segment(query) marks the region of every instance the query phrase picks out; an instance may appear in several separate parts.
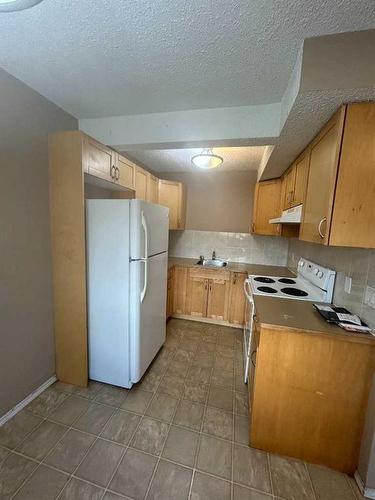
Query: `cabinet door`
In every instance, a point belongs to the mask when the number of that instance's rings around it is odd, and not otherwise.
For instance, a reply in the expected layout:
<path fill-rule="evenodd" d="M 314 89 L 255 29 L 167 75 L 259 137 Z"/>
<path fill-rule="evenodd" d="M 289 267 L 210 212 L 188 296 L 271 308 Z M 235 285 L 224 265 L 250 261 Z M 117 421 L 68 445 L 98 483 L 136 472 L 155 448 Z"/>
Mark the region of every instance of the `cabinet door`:
<path fill-rule="evenodd" d="M 159 182 L 158 178 L 149 173 L 148 177 L 147 196 L 147 200 L 151 203 L 158 204 L 159 200 Z"/>
<path fill-rule="evenodd" d="M 144 170 L 141 168 L 136 166 L 135 177 L 135 179 L 136 199 L 138 199 L 146 201 L 147 199 L 147 191 L 148 173 Z"/>
<path fill-rule="evenodd" d="M 295 166 L 295 184 L 293 198 L 292 202 L 292 206 L 296 206 L 304 203 L 305 199 L 307 186 L 309 169 L 310 163 L 310 150 L 302 158 L 297 160 Z"/>
<path fill-rule="evenodd" d="M 280 213 L 281 179 L 274 179 L 276 180 L 265 181 L 257 183 L 255 187 L 253 214 L 253 220 L 251 228 L 251 232 L 255 234 L 266 235 L 277 235 L 280 231 L 280 225 L 276 224 L 270 224 L 269 219 L 279 217 Z"/>
<path fill-rule="evenodd" d="M 185 225 L 185 191 L 182 183 L 164 180 L 159 180 L 159 204 L 169 208 L 169 229 L 184 229 Z"/>
<path fill-rule="evenodd" d="M 231 278 L 230 292 L 229 301 L 229 308 L 228 315 L 230 323 L 238 325 L 244 325 L 245 319 L 245 309 L 246 303 L 244 291 L 244 282 L 247 277 L 247 273 L 232 273 Z"/>
<path fill-rule="evenodd" d="M 207 309 L 207 317 L 212 319 L 219 320 L 227 321 L 228 317 L 228 301 L 229 281 L 224 279 L 219 279 L 215 278 L 209 280 L 208 302 Z"/>
<path fill-rule="evenodd" d="M 186 310 L 187 276 L 187 268 L 178 266 L 177 265 L 174 269 L 173 299 L 173 309 L 174 313 L 181 314 L 185 314 Z"/>
<path fill-rule="evenodd" d="M 295 165 L 292 165 L 286 172 L 284 175 L 285 189 L 285 194 L 283 208 L 284 210 L 289 208 L 294 205 L 293 204 L 294 192 L 295 187 L 296 171 Z"/>
<path fill-rule="evenodd" d="M 117 182 L 124 187 L 131 189 L 135 189 L 135 166 L 128 162 L 127 159 L 118 154 L 117 153 L 116 160 L 116 166 L 118 170 L 117 175 Z"/>
<path fill-rule="evenodd" d="M 208 284 L 209 280 L 202 277 L 192 276 L 189 275 L 187 287 L 187 309 L 186 313 L 192 316 L 199 317 L 207 317 L 207 306 Z"/>
<path fill-rule="evenodd" d="M 174 277 L 174 270 L 173 268 L 168 271 L 167 293 L 167 304 L 166 308 L 167 314 L 166 312 L 167 319 L 171 317 L 173 314 L 173 297 Z"/>
<path fill-rule="evenodd" d="M 87 163 L 87 173 L 106 180 L 113 181 L 115 180 L 115 152 L 112 150 L 101 144 L 89 137 L 86 137 L 85 146 L 86 149 L 85 156 Z"/>
<path fill-rule="evenodd" d="M 311 148 L 310 166 L 309 173 L 307 191 L 303 219 L 300 232 L 300 239 L 306 241 L 324 244 L 328 244 L 335 187 L 339 157 L 344 119 L 344 106 L 328 123 L 313 142 Z"/>

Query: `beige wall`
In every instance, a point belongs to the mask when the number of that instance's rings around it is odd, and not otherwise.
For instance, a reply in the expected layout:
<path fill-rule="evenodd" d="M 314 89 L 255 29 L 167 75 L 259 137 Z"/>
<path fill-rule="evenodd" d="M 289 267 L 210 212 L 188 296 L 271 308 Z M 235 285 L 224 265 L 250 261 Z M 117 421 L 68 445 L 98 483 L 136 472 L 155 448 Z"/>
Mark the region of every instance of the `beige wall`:
<path fill-rule="evenodd" d="M 230 172 L 217 170 L 204 172 L 157 173 L 158 177 L 182 182 L 186 185 L 187 193 L 187 212 L 186 229 L 207 231 L 244 233 L 249 231 L 252 208 L 252 202 L 257 172 Z"/>
<path fill-rule="evenodd" d="M 77 128 L 78 124 L 76 120 L 19 81 L 0 69 L 0 212 L 1 216 L 0 235 L 1 268 L 0 273 L 0 417 L 55 373 L 54 346 L 52 317 L 51 256 L 50 251 L 48 189 L 48 157 L 47 136 L 52 131 Z"/>

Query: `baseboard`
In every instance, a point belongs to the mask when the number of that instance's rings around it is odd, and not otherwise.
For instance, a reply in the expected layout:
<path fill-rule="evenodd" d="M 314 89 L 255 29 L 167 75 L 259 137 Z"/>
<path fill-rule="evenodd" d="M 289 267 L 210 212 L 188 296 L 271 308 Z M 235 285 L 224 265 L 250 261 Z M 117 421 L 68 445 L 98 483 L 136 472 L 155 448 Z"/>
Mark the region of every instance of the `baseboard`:
<path fill-rule="evenodd" d="M 207 318 L 196 316 L 187 315 L 175 313 L 171 315 L 169 319 L 173 318 L 180 319 L 188 320 L 192 321 L 205 323 L 218 325 L 225 326 L 233 328 L 241 329 L 244 327 L 241 325 L 235 324 L 220 320 L 216 320 L 209 318 Z"/>
<path fill-rule="evenodd" d="M 25 398 L 0 418 L 0 427 L 3 425 L 14 416 L 18 413 L 26 406 L 37 397 L 45 390 L 54 383 L 57 379 L 56 374 L 46 381 Z"/>
<path fill-rule="evenodd" d="M 358 472 L 357 470 L 354 475 L 355 480 L 362 495 L 366 498 L 371 499 L 375 499 L 375 489 L 373 488 L 368 488 L 364 485 L 363 481 Z"/>

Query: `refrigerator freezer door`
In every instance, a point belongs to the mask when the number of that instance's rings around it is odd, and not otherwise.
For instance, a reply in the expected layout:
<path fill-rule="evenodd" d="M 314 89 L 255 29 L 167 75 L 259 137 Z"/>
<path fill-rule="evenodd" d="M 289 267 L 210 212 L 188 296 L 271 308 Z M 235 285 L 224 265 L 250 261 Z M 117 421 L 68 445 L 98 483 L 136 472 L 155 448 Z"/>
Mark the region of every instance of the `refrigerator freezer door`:
<path fill-rule="evenodd" d="M 89 359 L 89 377 L 94 380 L 124 387 L 131 387 L 130 376 L 129 335 L 129 275 L 130 271 L 129 256 L 129 230 L 130 202 L 123 200 L 86 200 L 87 262 L 88 331 Z"/>
<path fill-rule="evenodd" d="M 169 209 L 158 205 L 148 203 L 141 200 L 131 200 L 130 204 L 131 210 L 131 259 L 139 259 L 149 257 L 168 250 Z M 145 240 L 147 233 L 147 245 Z M 147 255 L 144 253 L 147 247 Z"/>
<path fill-rule="evenodd" d="M 147 286 L 144 286 L 144 279 L 145 275 L 144 268 L 146 263 L 142 261 L 136 261 L 131 263 L 130 314 L 130 340 L 131 362 L 131 381 L 134 383 L 138 382 L 154 358 L 158 351 L 165 341 L 166 335 L 166 296 L 167 274 L 167 264 L 168 254 L 164 252 L 148 259 Z M 142 290 L 146 290 L 142 302 Z"/>

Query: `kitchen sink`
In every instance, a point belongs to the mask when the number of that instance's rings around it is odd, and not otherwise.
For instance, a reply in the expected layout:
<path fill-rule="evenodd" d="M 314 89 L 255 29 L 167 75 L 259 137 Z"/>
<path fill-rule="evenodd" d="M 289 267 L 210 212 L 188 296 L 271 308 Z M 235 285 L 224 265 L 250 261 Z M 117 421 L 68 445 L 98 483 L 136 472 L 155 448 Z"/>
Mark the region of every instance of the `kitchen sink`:
<path fill-rule="evenodd" d="M 200 259 L 197 263 L 197 265 L 200 265 L 204 267 L 214 267 L 219 268 L 227 266 L 228 262 L 226 260 L 220 259 Z"/>

